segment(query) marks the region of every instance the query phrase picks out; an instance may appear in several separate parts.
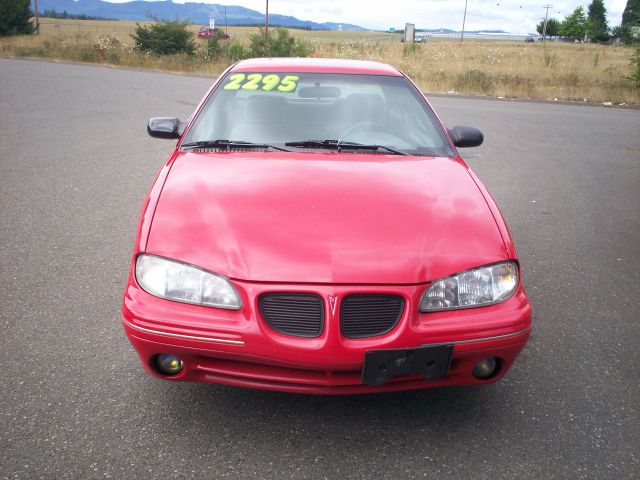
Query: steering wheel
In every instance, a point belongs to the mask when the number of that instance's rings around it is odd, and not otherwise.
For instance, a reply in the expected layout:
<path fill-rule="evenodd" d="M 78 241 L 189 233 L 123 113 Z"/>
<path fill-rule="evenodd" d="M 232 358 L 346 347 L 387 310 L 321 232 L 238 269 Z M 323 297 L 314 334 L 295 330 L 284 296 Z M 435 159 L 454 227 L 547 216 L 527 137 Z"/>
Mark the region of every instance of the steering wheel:
<path fill-rule="evenodd" d="M 345 130 L 340 136 L 341 139 L 346 137 L 350 134 L 359 129 L 366 127 L 368 127 L 368 130 L 374 130 L 373 126 L 382 127 L 382 125 L 373 121 L 364 121 L 355 124 Z"/>

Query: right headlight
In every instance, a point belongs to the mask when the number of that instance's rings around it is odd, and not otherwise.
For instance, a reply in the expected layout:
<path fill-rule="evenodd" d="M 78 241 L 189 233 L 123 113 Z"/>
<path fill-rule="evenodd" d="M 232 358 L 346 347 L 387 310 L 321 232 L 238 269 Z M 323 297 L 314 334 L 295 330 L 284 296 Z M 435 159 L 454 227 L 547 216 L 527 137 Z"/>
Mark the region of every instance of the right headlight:
<path fill-rule="evenodd" d="M 511 261 L 477 268 L 434 281 L 421 298 L 420 312 L 430 312 L 492 305 L 503 301 L 512 296 L 518 285 L 518 269 L 515 262 Z"/>
<path fill-rule="evenodd" d="M 137 282 L 146 291 L 155 296 L 169 300 L 233 310 L 239 310 L 242 305 L 240 297 L 231 283 L 224 277 L 181 262 L 153 255 L 141 254 L 137 257 L 135 272 Z"/>

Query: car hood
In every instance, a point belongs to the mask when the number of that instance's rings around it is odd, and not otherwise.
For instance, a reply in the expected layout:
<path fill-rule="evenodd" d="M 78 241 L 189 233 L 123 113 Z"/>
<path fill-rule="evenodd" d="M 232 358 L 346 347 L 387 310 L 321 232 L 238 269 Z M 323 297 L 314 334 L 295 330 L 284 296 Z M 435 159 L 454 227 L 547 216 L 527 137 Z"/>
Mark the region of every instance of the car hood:
<path fill-rule="evenodd" d="M 504 242 L 485 200 L 464 164 L 455 159 L 362 154 L 310 153 L 181 153 L 175 158 L 157 205 L 147 243 L 147 252 L 180 260 L 235 279 L 272 282 L 366 284 L 408 284 L 425 282 L 469 268 L 506 259 L 507 254 Z"/>

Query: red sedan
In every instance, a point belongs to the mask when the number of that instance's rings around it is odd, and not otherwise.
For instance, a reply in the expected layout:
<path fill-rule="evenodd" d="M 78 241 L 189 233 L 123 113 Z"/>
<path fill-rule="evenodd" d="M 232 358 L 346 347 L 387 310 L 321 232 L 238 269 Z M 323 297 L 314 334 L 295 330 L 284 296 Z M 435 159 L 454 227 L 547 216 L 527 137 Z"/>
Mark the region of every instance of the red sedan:
<path fill-rule="evenodd" d="M 150 119 L 147 130 L 151 136 L 178 139 L 176 148 L 160 171 L 144 204 L 122 310 L 123 327 L 148 373 L 170 380 L 204 381 L 236 386 L 318 394 L 346 394 L 414 389 L 450 385 L 477 385 L 496 381 L 506 373 L 530 336 L 531 307 L 521 280 L 519 263 L 508 229 L 490 194 L 461 158 L 455 148 L 481 145 L 483 134 L 474 127 L 445 128 L 419 89 L 401 72 L 391 66 L 370 62 L 309 59 L 254 59 L 236 63 L 219 77 L 187 123 L 168 117 Z"/>
<path fill-rule="evenodd" d="M 225 40 L 231 38 L 228 34 L 217 28 L 211 28 L 208 26 L 202 26 L 197 33 L 197 38 L 205 38 L 205 39 L 213 37 L 217 35 L 220 38 Z"/>

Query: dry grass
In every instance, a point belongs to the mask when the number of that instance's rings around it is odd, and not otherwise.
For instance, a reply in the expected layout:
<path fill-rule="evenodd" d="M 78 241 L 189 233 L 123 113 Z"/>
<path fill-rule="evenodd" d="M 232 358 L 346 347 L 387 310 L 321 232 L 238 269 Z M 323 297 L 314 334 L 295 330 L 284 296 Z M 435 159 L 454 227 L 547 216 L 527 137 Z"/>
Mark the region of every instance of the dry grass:
<path fill-rule="evenodd" d="M 402 44 L 332 44 L 321 46 L 321 56 L 333 55 L 348 58 L 370 59 L 394 64 L 408 74 L 426 91 L 497 96 L 508 98 L 532 98 L 580 101 L 640 104 L 640 90 L 627 78 L 630 74 L 630 59 L 631 49 L 620 46 L 585 45 L 562 43 L 548 43 L 546 47 L 538 43 L 492 41 L 486 42 L 474 41 L 468 42 L 441 41 L 407 47 Z"/>
<path fill-rule="evenodd" d="M 630 74 L 630 49 L 620 46 L 609 46 L 548 43 L 546 47 L 538 43 L 491 41 L 436 41 L 424 44 L 408 45 L 400 43 L 398 34 L 353 31 L 323 32 L 291 29 L 290 34 L 311 43 L 316 56 L 374 60 L 392 64 L 409 74 L 425 91 L 496 96 L 508 98 L 531 98 L 620 103 L 640 105 L 640 90 L 627 78 Z M 137 22 L 42 19 L 41 36 L 0 38 L 0 55 L 40 57 L 186 72 L 217 74 L 227 66 L 225 61 L 208 61 L 200 55 L 191 58 L 186 56 L 156 57 L 133 51 L 131 35 Z M 258 30 L 254 27 L 228 27 L 231 38 L 246 44 L 250 35 Z"/>
<path fill-rule="evenodd" d="M 143 68 L 187 73 L 218 74 L 229 65 L 225 60 L 210 61 L 201 56 L 176 55 L 159 57 L 139 52 L 133 49 L 134 42 L 130 35 L 135 31 L 136 22 L 107 21 L 62 20 L 41 18 L 41 33 L 37 36 L 21 36 L 0 38 L 0 56 L 19 57 L 31 57 L 92 63 L 99 63 L 127 67 Z M 197 32 L 197 26 L 191 26 Z M 138 22 L 144 24 L 149 22 Z"/>
<path fill-rule="evenodd" d="M 150 24 L 152 22 L 76 20 L 40 18 L 40 36 L 46 39 L 61 35 L 73 37 L 77 34 L 100 35 L 114 35 L 130 46 L 134 46 L 131 36 L 134 32 L 137 23 L 144 25 Z M 318 31 L 290 29 L 291 34 L 313 44 L 331 42 L 375 42 L 388 43 L 392 42 L 399 43 L 402 38 L 401 34 L 395 34 L 380 32 L 354 31 Z M 228 32 L 232 39 L 237 40 L 243 43 L 248 43 L 249 36 L 258 32 L 258 27 L 242 27 L 228 26 Z M 191 25 L 191 29 L 195 34 L 201 25 Z M 226 27 L 217 25 L 223 29 Z"/>

